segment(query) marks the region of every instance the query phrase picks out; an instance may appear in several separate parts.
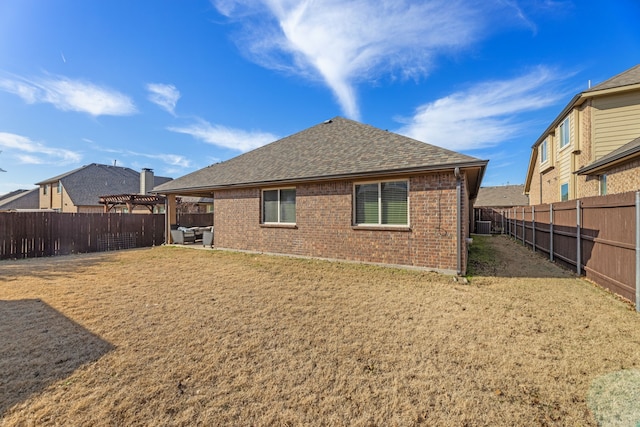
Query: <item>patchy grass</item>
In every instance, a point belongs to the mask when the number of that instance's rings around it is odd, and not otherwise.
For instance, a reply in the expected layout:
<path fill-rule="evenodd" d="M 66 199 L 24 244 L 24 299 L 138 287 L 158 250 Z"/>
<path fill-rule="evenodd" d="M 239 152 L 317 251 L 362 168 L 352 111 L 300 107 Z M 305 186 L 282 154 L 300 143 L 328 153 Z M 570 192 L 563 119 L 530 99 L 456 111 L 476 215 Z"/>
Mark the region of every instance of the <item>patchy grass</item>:
<path fill-rule="evenodd" d="M 611 375 L 640 368 L 640 317 L 624 303 L 502 237 L 486 238 L 472 281 L 467 286 L 437 274 L 350 264 L 170 247 L 0 263 L 0 411 L 3 425 L 415 425 L 588 425 L 607 419 L 598 408 L 629 408 L 623 399 L 616 404 L 592 403 L 601 397 L 616 400 L 602 385 L 630 375 Z M 485 264 L 495 272 L 487 276 Z"/>
<path fill-rule="evenodd" d="M 469 247 L 469 259 L 467 276 L 470 278 L 476 275 L 495 275 L 499 265 L 499 260 L 496 256 L 495 252 L 489 241 L 497 236 L 474 235 L 472 243 Z"/>

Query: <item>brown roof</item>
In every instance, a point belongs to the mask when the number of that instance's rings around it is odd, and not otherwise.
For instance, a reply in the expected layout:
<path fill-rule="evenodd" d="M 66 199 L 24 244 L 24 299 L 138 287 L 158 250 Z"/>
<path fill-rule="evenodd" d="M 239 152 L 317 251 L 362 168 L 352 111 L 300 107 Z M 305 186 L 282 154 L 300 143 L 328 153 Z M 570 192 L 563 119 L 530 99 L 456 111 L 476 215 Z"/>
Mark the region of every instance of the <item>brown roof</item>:
<path fill-rule="evenodd" d="M 421 170 L 439 170 L 465 166 L 478 168 L 477 187 L 488 161 L 465 155 L 341 117 L 337 117 L 221 163 L 217 163 L 154 188 L 154 192 L 162 193 L 241 186 L 251 186 L 369 175 L 381 175 L 386 173 L 411 172 Z"/>
<path fill-rule="evenodd" d="M 523 185 L 511 185 L 487 187 L 481 187 L 473 207 L 502 207 L 525 206 L 529 204 L 528 196 L 524 194 L 525 186 Z"/>
<path fill-rule="evenodd" d="M 609 89 L 636 84 L 640 84 L 640 64 L 635 66 L 585 91 L 585 93 L 601 90 Z"/>

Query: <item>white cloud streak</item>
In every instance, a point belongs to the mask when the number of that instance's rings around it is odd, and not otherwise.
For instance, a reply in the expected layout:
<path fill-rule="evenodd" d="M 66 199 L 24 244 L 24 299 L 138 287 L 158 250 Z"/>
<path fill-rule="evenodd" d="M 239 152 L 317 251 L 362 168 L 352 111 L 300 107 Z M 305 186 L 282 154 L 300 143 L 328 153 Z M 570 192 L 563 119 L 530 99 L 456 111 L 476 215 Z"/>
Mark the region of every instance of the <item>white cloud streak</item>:
<path fill-rule="evenodd" d="M 271 133 L 255 131 L 248 131 L 226 127 L 221 125 L 211 124 L 204 120 L 200 120 L 196 123 L 181 127 L 169 127 L 168 130 L 179 133 L 187 134 L 192 136 L 197 139 L 216 146 L 246 152 L 274 141 L 279 138 Z"/>
<path fill-rule="evenodd" d="M 69 150 L 49 147 L 39 142 L 36 142 L 27 137 L 10 133 L 0 132 L 0 147 L 6 150 L 17 158 L 20 163 L 25 164 L 46 164 L 65 165 L 79 162 L 82 157 L 79 153 Z"/>
<path fill-rule="evenodd" d="M 131 98 L 115 90 L 84 81 L 71 79 L 64 77 L 51 77 L 31 79 L 20 77 L 0 78 L 0 90 L 15 94 L 29 104 L 38 103 L 50 103 L 56 108 L 63 111 L 73 111 L 86 113 L 92 116 L 110 115 L 117 116 L 123 116 L 135 114 L 137 110 Z"/>
<path fill-rule="evenodd" d="M 568 77 L 566 73 L 562 75 L 544 67 L 540 67 L 524 75 L 510 80 L 483 82 L 445 97 L 418 107 L 413 117 L 406 120 L 407 124 L 395 132 L 429 143 L 454 150 L 469 150 L 493 147 L 518 135 L 526 129 L 528 123 L 518 118 L 520 114 L 537 110 L 553 105 L 567 96 L 567 92 L 559 89 L 560 82 Z"/>
<path fill-rule="evenodd" d="M 151 83 L 146 85 L 146 89 L 149 91 L 148 99 L 168 112 L 173 115 L 175 115 L 175 109 L 177 102 L 181 96 L 180 93 L 174 85 Z"/>
<path fill-rule="evenodd" d="M 436 56 L 465 48 L 485 37 L 491 26 L 490 21 L 497 21 L 496 12 L 508 8 L 500 1 L 475 2 L 466 0 L 423 0 L 417 3 L 406 0 L 353 0 L 346 2 L 342 0 L 210 0 L 220 13 L 243 24 L 242 40 L 238 41 L 250 59 L 268 68 L 291 71 L 302 75 L 319 77 L 331 89 L 346 116 L 358 120 L 360 114 L 354 85 L 360 81 L 377 79 L 386 75 L 414 78 L 427 75 L 431 70 Z"/>

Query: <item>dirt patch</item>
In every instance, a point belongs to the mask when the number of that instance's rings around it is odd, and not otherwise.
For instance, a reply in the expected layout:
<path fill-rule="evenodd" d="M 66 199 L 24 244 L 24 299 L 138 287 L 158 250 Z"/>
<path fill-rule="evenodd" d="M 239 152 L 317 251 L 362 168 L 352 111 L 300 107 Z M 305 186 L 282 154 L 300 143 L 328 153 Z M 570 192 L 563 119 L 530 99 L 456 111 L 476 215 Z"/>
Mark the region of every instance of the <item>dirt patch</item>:
<path fill-rule="evenodd" d="M 52 260 L 1 262 L 0 301 L 41 301 L 70 323 L 56 332 L 70 358 L 36 358 L 42 343 L 32 340 L 33 353 L 26 370 L 54 373 L 56 362 L 63 368 L 48 381 L 16 384 L 16 361 L 4 345 L 0 347 L 0 403 L 3 425 L 351 425 L 596 425 L 596 418 L 586 399 L 593 381 L 612 372 L 640 368 L 638 314 L 608 293 L 535 256 L 531 270 L 522 265 L 526 252 L 517 255 L 519 245 L 497 236 L 493 265 L 478 264 L 468 286 L 437 274 L 351 264 L 167 247 L 105 254 L 93 259 L 74 255 Z M 13 323 L 25 322 L 21 316 L 4 311 L 0 342 L 10 342 Z M 495 278 L 482 272 L 484 267 L 494 269 Z"/>
<path fill-rule="evenodd" d="M 513 277 L 536 278 L 567 278 L 574 277 L 571 272 L 551 262 L 547 262 L 546 254 L 535 253 L 504 235 L 482 236 L 473 236 L 473 242 L 470 248 L 469 274 L 473 276 L 505 278 Z"/>

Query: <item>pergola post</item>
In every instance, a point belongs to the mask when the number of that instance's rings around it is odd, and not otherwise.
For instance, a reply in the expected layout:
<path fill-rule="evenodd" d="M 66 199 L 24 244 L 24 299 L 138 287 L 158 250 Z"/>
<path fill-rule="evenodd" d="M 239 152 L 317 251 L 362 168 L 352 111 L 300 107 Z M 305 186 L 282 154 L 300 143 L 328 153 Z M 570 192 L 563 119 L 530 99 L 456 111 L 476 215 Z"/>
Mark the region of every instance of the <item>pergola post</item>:
<path fill-rule="evenodd" d="M 165 223 L 166 228 L 165 233 L 167 245 L 173 243 L 171 237 L 171 225 L 176 224 L 177 218 L 177 203 L 175 194 L 166 194 L 166 207 L 165 211 L 166 225 Z"/>

